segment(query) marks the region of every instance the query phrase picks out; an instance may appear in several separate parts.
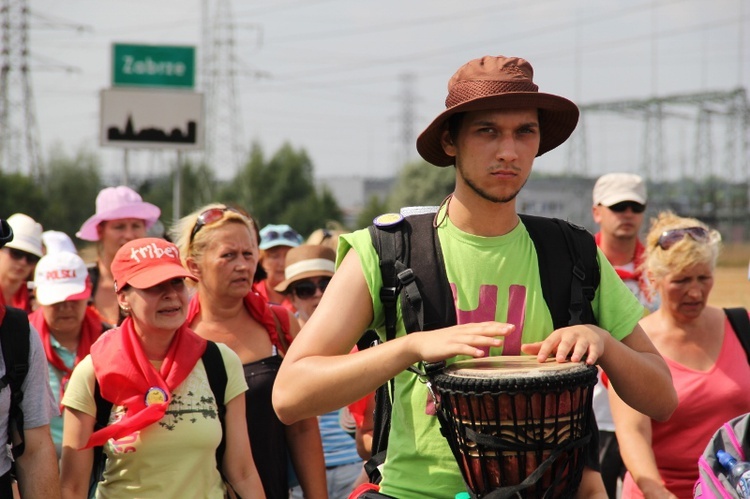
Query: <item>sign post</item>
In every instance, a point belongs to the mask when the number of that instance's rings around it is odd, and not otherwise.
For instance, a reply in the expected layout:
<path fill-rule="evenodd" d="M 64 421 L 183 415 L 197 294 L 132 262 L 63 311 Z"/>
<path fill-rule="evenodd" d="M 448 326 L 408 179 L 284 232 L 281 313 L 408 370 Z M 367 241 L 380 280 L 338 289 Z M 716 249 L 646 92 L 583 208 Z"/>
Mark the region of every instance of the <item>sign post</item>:
<path fill-rule="evenodd" d="M 112 61 L 112 86 L 135 86 L 166 87 L 186 89 L 193 89 L 195 79 L 195 48 L 188 46 L 167 46 L 120 44 L 113 44 Z"/>
<path fill-rule="evenodd" d="M 126 184 L 128 173 L 128 148 L 148 148 L 173 149 L 178 151 L 173 190 L 174 219 L 179 219 L 181 204 L 182 151 L 203 150 L 204 124 L 203 95 L 192 91 L 195 84 L 195 48 L 190 46 L 155 45 L 116 43 L 112 47 L 112 88 L 103 90 L 101 94 L 100 121 L 100 142 L 102 146 L 120 147 L 124 149 L 124 167 Z"/>

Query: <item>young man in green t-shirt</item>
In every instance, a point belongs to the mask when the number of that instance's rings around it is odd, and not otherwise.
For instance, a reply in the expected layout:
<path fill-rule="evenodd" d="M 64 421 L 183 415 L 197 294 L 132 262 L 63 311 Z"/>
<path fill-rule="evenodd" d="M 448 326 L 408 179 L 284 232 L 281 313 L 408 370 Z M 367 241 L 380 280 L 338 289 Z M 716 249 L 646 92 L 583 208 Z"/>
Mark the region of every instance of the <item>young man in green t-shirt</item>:
<path fill-rule="evenodd" d="M 347 405 L 396 376 L 393 418 L 380 492 L 396 498 L 451 498 L 465 487 L 458 467 L 435 419 L 426 408 L 427 390 L 407 368 L 415 363 L 452 360 L 457 356 L 501 355 L 511 345 L 520 345 L 520 353 L 536 356 L 540 362 L 552 356 L 559 362 L 582 361 L 603 366 L 621 397 L 638 410 L 660 421 L 669 417 L 677 402 L 667 366 L 637 323 L 641 316 L 640 306 L 600 253 L 601 281 L 592 305 L 599 326 L 581 325 L 553 330 L 551 315 L 543 299 L 535 248 L 516 212 L 516 197 L 529 177 L 534 158 L 564 143 L 577 124 L 578 108 L 563 97 L 538 92 L 530 64 L 523 59 L 498 56 L 474 60 L 461 67 L 450 81 L 446 108 L 417 139 L 417 149 L 424 159 L 437 166 L 455 165 L 456 181 L 454 192 L 441 207 L 434 221 L 445 259 L 446 272 L 454 294 L 458 326 L 406 335 L 399 307 L 396 339 L 349 356 L 362 331 L 372 327 L 383 335 L 384 316 L 378 292 L 382 284 L 377 257 L 366 230 L 343 236 L 339 246 L 339 267 L 317 309 L 288 352 L 274 386 L 274 405 L 281 419 L 287 423 Z M 598 471 L 586 468 L 578 492 L 578 497 L 606 497 Z"/>

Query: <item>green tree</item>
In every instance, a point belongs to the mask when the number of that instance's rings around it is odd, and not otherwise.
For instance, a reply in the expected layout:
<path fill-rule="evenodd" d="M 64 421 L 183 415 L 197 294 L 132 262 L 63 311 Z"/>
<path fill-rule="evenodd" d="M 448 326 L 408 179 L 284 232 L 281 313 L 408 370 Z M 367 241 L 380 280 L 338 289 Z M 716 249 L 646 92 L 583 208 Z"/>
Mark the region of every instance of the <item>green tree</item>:
<path fill-rule="evenodd" d="M 38 220 L 46 230 L 58 230 L 66 233 L 75 241 L 75 234 L 83 222 L 94 213 L 96 197 L 102 186 L 100 173 L 101 167 L 100 158 L 92 151 L 85 149 L 81 149 L 72 157 L 66 155 L 61 146 L 52 146 L 45 169 L 46 173 L 42 189 L 45 198 L 42 212 Z"/>
<path fill-rule="evenodd" d="M 437 167 L 422 160 L 418 160 L 405 165 L 398 176 L 395 188 L 388 197 L 387 204 L 390 211 L 396 211 L 403 206 L 419 206 L 438 205 L 449 194 L 453 191 L 455 184 L 455 169 L 451 167 Z"/>
<path fill-rule="evenodd" d="M 314 167 L 306 152 L 302 149 L 296 150 L 286 142 L 269 160 L 265 159 L 261 146 L 257 143 L 252 146 L 248 161 L 232 182 L 223 189 L 221 199 L 226 202 L 235 203 L 247 209 L 259 222 L 261 226 L 271 223 L 277 224 L 282 223 L 289 224 L 302 234 L 306 235 L 330 221 L 341 221 L 342 213 L 330 192 L 326 189 L 319 191 L 315 188 L 313 173 Z"/>
<path fill-rule="evenodd" d="M 45 197 L 40 186 L 35 183 L 31 178 L 18 173 L 0 174 L 0 217 L 6 219 L 11 215 L 15 213 L 23 213 L 28 215 L 37 220 L 41 220 L 44 211 Z"/>
<path fill-rule="evenodd" d="M 367 201 L 361 212 L 359 213 L 355 222 L 356 226 L 356 229 L 367 227 L 372 224 L 372 220 L 379 215 L 388 212 L 386 200 L 373 194 Z"/>
<path fill-rule="evenodd" d="M 203 163 L 195 164 L 188 161 L 182 164 L 181 185 L 181 203 L 180 216 L 183 216 L 199 208 L 204 205 L 215 201 L 215 194 L 219 189 L 218 184 L 211 169 Z M 161 210 L 161 220 L 167 230 L 174 222 L 173 202 L 174 180 L 174 170 L 168 174 L 151 178 L 141 183 L 136 189 L 145 200 L 158 206 Z"/>

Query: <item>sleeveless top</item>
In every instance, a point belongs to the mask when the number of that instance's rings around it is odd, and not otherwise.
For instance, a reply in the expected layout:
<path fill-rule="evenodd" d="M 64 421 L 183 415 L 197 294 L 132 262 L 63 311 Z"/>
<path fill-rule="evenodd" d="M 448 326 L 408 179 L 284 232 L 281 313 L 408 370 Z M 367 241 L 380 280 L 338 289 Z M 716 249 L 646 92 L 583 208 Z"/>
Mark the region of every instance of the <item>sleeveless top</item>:
<path fill-rule="evenodd" d="M 248 388 L 245 399 L 246 403 L 246 418 L 253 456 L 267 498 L 277 498 L 288 497 L 288 459 L 287 444 L 285 434 L 285 426 L 278 418 L 273 408 L 271 398 L 273 385 L 282 360 L 281 356 L 275 355 L 243 365 L 244 373 Z"/>

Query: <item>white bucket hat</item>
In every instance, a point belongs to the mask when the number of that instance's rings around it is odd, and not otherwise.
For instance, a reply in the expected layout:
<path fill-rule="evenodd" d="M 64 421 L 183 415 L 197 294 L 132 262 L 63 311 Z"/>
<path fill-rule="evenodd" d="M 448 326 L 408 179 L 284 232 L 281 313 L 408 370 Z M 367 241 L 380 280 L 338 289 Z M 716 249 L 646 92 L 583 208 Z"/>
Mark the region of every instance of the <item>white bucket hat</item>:
<path fill-rule="evenodd" d="M 30 217 L 24 214 L 17 213 L 10 216 L 7 220 L 13 232 L 13 240 L 7 243 L 6 247 L 26 252 L 41 257 L 43 256 L 42 245 L 42 234 L 43 230 L 42 225 Z"/>

